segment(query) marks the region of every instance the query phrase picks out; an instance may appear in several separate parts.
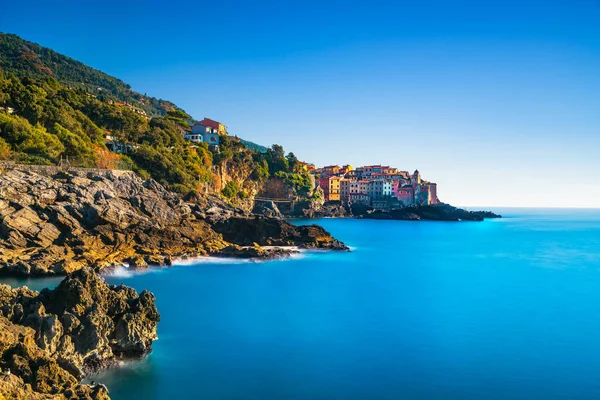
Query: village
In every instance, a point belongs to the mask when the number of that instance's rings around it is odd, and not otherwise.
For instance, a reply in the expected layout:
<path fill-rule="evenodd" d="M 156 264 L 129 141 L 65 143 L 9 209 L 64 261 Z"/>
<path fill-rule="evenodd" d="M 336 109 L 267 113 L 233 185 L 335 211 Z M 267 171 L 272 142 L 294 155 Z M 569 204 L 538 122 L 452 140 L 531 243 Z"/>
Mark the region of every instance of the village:
<path fill-rule="evenodd" d="M 376 209 L 386 209 L 399 205 L 407 207 L 438 204 L 439 200 L 437 196 L 437 184 L 423 180 L 417 169 L 412 175 L 407 171 L 400 171 L 396 168 L 382 165 L 371 165 L 354 168 L 350 165 L 339 166 L 335 165 L 317 168 L 312 164 L 302 163 L 303 168 L 315 176 L 315 182 L 322 189 L 325 201 L 339 201 L 343 204 L 351 204 L 360 203 L 369 205 Z"/>
<path fill-rule="evenodd" d="M 411 174 L 407 171 L 400 171 L 396 168 L 382 165 L 375 165 L 363 166 L 355 168 L 350 165 L 332 165 L 317 169 L 314 164 L 303 162 L 298 162 L 300 171 L 308 172 L 314 177 L 315 185 L 322 189 L 324 201 L 339 201 L 343 204 L 363 203 L 377 209 L 386 209 L 392 207 L 394 202 L 406 207 L 438 204 L 437 184 L 422 179 L 418 170 Z M 188 131 L 183 134 L 186 139 L 197 143 L 205 142 L 212 146 L 219 146 L 219 135 L 227 135 L 227 127 L 221 123 L 205 117 L 202 121 L 198 122 Z"/>
<path fill-rule="evenodd" d="M 299 172 L 309 173 L 314 180 L 313 189 L 318 187 L 322 190 L 324 202 L 339 202 L 344 205 L 361 204 L 367 205 L 377 209 L 387 209 L 400 206 L 408 207 L 428 205 L 433 205 L 439 203 L 436 184 L 422 179 L 418 169 L 411 174 L 393 167 L 382 165 L 369 165 L 354 168 L 350 165 L 333 165 L 317 168 L 314 164 L 300 161 L 298 165 Z M 229 136 L 225 125 L 217 121 L 207 118 L 194 124 L 191 128 L 183 129 L 181 133 L 185 139 L 196 144 L 207 143 L 212 150 L 219 151 L 220 136 L 228 136 L 235 141 L 240 139 L 236 136 Z M 112 136 L 106 135 L 105 140 L 108 147 L 112 150 L 118 152 L 128 152 L 130 145 L 115 141 Z"/>

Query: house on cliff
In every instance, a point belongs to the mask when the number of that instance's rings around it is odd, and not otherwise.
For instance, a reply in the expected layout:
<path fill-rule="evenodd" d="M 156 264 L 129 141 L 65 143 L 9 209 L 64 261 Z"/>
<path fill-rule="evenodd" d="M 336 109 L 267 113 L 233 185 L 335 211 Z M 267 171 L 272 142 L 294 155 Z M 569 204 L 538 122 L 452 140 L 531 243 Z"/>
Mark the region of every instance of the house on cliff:
<path fill-rule="evenodd" d="M 203 120 L 194 124 L 189 132 L 185 132 L 184 138 L 195 143 L 207 143 L 210 147 L 218 148 L 220 140 L 220 135 L 227 135 L 226 126 L 216 121 L 206 118 L 203 119 Z"/>

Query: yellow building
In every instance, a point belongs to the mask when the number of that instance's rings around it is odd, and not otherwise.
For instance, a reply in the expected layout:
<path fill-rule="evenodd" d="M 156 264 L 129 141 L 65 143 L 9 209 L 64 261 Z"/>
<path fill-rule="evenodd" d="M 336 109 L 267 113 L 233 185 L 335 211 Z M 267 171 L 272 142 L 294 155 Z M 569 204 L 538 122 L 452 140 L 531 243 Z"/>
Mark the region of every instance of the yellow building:
<path fill-rule="evenodd" d="M 340 182 L 342 178 L 338 176 L 334 176 L 329 178 L 329 201 L 340 201 Z"/>
<path fill-rule="evenodd" d="M 343 175 L 346 174 L 351 171 L 354 171 L 354 167 L 350 165 L 344 165 L 341 169 L 340 167 L 339 173 Z"/>

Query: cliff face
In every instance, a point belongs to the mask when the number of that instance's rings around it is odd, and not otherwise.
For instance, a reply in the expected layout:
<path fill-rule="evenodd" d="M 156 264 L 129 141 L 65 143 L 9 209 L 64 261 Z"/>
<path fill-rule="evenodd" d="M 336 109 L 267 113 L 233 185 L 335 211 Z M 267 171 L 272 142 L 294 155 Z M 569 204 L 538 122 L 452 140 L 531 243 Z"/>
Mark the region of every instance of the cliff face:
<path fill-rule="evenodd" d="M 242 163 L 233 163 L 230 159 L 228 162 L 224 162 L 222 165 L 213 167 L 216 178 L 214 191 L 219 194 L 228 182 L 235 182 L 246 195 L 248 199 L 236 199 L 237 206 L 246 211 L 251 211 L 253 204 L 253 199 L 257 193 L 261 185 L 251 179 L 250 178 L 254 170 L 248 164 Z"/>
<path fill-rule="evenodd" d="M 40 293 L 24 288 L 12 289 L 6 285 L 0 285 L 0 365 L 3 371 L 9 367 L 11 375 L 0 383 L 0 393 L 17 398 L 53 398 L 108 399 L 108 392 L 103 385 L 92 386 L 79 384 L 80 380 L 88 374 L 111 365 L 119 359 L 140 357 L 150 351 L 152 342 L 157 338 L 156 328 L 160 318 L 154 303 L 154 296 L 149 292 L 145 291 L 138 295 L 134 289 L 123 286 L 109 286 L 92 269 L 86 268 L 67 276 L 54 290 L 43 289 Z"/>
<path fill-rule="evenodd" d="M 125 263 L 139 267 L 170 264 L 173 257 L 183 257 L 203 255 L 218 255 L 227 248 L 226 254 L 231 254 L 231 246 L 271 241 L 292 244 L 304 247 L 331 247 L 325 241 L 300 233 L 306 228 L 296 227 L 280 219 L 266 218 L 257 219 L 242 209 L 233 207 L 213 196 L 196 203 L 186 203 L 178 196 L 166 190 L 154 180 L 142 180 L 132 172 L 108 170 L 70 170 L 66 172 L 53 167 L 17 167 L 0 172 L 0 273 L 26 275 L 66 274 L 90 265 L 97 270 Z M 223 221 L 233 217 L 255 228 L 245 230 L 249 237 L 231 236 L 223 237 Z M 254 240 L 254 231 L 276 236 Z M 333 238 L 324 230 L 319 236 Z M 274 225 L 281 229 L 270 229 Z"/>

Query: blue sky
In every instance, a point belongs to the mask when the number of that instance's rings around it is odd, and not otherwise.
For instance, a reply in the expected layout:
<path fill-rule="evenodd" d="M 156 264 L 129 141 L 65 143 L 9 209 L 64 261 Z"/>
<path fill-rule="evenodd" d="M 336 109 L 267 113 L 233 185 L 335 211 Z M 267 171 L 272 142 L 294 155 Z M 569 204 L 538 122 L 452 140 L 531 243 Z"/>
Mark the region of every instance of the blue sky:
<path fill-rule="evenodd" d="M 168 2 L 103 1 L 5 2 L 0 13 L 0 31 L 14 33 L 82 61 L 130 83 L 135 90 L 173 101 L 197 118 L 208 117 L 224 122 L 234 134 L 265 145 L 279 143 L 302 159 L 319 164 L 388 164 L 411 171 L 418 168 L 426 179 L 437 182 L 441 200 L 458 205 L 501 206 L 600 207 L 600 1 L 432 1 L 306 2 Z"/>

